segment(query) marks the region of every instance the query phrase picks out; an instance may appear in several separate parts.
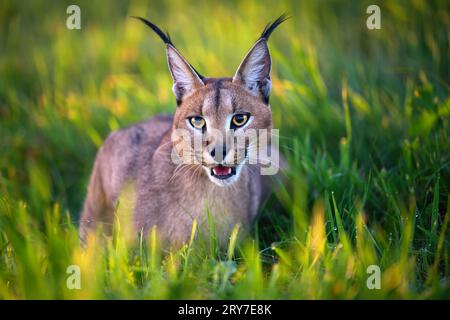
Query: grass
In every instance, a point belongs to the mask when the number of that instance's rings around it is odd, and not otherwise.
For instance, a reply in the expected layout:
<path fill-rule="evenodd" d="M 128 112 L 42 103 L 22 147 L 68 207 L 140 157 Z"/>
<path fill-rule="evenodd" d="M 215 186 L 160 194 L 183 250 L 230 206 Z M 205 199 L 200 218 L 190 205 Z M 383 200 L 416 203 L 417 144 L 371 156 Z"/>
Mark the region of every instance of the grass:
<path fill-rule="evenodd" d="M 82 30 L 65 29 L 67 3 L 21 2 L 5 0 L 0 7 L 0 299 L 156 298 L 161 299 L 198 298 L 267 299 L 446 299 L 450 298 L 449 257 L 450 116 L 449 81 L 449 10 L 446 1 L 391 1 L 381 3 L 382 30 L 370 30 L 365 27 L 367 1 L 280 1 L 276 2 L 242 1 L 193 3 L 124 1 L 105 6 L 91 1 L 78 1 L 82 11 Z M 193 230 L 192 241 L 178 251 L 166 252 L 158 244 L 157 229 L 146 239 L 128 232 L 125 224 L 118 223 L 111 240 L 94 239 L 82 250 L 77 236 L 77 220 L 96 151 L 109 132 L 162 112 L 174 112 L 175 105 L 162 44 L 147 28 L 127 16 L 144 16 L 170 30 L 174 43 L 199 71 L 210 76 L 231 75 L 266 23 L 284 11 L 294 16 L 269 39 L 273 62 L 273 90 L 271 98 L 275 127 L 280 129 L 280 145 L 290 164 L 289 184 L 272 197 L 255 222 L 251 235 L 241 240 L 236 228 L 225 251 L 217 248 L 214 238 L 204 239 Z M 66 284 L 70 264 L 81 268 L 81 290 L 69 290 Z M 370 264 L 381 268 L 381 290 L 369 290 L 366 284 Z"/>

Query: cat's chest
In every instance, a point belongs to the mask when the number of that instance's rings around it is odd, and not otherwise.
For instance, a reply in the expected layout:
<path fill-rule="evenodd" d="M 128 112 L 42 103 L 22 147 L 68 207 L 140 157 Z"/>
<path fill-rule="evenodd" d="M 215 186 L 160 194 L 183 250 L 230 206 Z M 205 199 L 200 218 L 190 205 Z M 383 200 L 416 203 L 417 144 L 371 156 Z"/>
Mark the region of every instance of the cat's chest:
<path fill-rule="evenodd" d="M 250 201 L 248 192 L 240 192 L 229 190 L 226 192 L 215 192 L 211 191 L 193 192 L 190 195 L 181 197 L 176 201 L 171 202 L 170 206 L 175 220 L 183 223 L 176 226 L 172 225 L 169 229 L 180 238 L 186 241 L 191 233 L 194 219 L 197 223 L 197 230 L 203 238 L 208 239 L 213 229 L 217 240 L 221 243 L 225 244 L 228 240 L 231 231 L 237 225 L 244 229 L 248 229 L 250 224 L 250 216 L 249 211 L 250 205 Z"/>
<path fill-rule="evenodd" d="M 197 223 L 199 233 L 208 234 L 212 226 L 221 240 L 227 240 L 232 229 L 238 224 L 245 229 L 249 228 L 252 219 L 255 215 L 259 196 L 253 192 L 247 176 L 243 174 L 237 182 L 228 187 L 215 186 L 209 181 L 188 180 L 180 181 L 165 179 L 158 180 L 158 188 L 151 187 L 148 192 L 139 194 L 135 218 L 137 229 L 143 228 L 150 230 L 154 225 L 158 227 L 163 236 L 173 242 L 184 242 L 189 240 L 194 219 Z"/>
<path fill-rule="evenodd" d="M 179 194 L 176 202 L 171 202 L 175 211 L 180 211 L 187 214 L 193 218 L 202 221 L 208 218 L 209 216 L 216 220 L 217 223 L 226 223 L 230 220 L 240 220 L 247 217 L 251 199 L 250 198 L 249 191 L 243 186 L 232 188 L 224 188 L 206 187 L 207 186 L 193 190 L 180 193 Z"/>

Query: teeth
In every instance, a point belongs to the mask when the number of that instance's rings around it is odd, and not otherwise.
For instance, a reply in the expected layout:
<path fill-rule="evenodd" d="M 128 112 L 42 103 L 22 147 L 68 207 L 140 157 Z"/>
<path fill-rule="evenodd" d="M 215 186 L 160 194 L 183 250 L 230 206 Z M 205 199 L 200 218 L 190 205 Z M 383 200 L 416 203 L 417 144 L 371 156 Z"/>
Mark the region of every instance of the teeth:
<path fill-rule="evenodd" d="M 232 173 L 232 171 L 231 167 L 221 167 L 220 173 L 218 173 L 216 168 L 215 166 L 212 170 L 214 175 L 228 175 Z"/>

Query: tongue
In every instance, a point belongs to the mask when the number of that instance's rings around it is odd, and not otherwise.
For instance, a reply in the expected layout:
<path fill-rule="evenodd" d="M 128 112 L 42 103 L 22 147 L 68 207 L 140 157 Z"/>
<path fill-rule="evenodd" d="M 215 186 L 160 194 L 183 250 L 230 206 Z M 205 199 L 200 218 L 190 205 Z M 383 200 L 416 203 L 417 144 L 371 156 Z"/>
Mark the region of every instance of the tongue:
<path fill-rule="evenodd" d="M 214 174 L 218 176 L 223 176 L 231 174 L 231 168 L 229 167 L 219 166 L 217 166 L 212 169 Z"/>

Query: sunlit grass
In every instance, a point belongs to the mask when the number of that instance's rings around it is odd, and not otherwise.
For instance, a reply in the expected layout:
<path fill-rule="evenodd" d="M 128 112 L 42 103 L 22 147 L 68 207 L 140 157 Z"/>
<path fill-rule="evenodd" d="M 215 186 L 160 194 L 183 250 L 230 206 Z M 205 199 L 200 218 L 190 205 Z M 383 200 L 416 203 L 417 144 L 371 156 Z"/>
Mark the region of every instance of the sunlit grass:
<path fill-rule="evenodd" d="M 265 3 L 257 1 L 203 2 L 181 8 L 176 1 L 153 2 L 125 1 L 108 6 L 81 0 L 82 30 L 72 31 L 65 29 L 66 3 L 3 1 L 0 5 L 0 255 L 0 299 L 40 298 L 77 299 L 126 298 L 153 299 L 202 298 L 292 299 L 341 298 L 346 299 L 449 298 L 450 138 L 449 58 L 449 15 L 445 1 L 391 1 L 382 4 L 382 30 L 370 31 L 365 28 L 366 1 L 282 1 Z M 83 248 L 78 240 L 77 223 L 95 153 L 109 132 L 162 112 L 176 110 L 162 44 L 151 32 L 128 15 L 142 15 L 169 30 L 177 47 L 201 73 L 213 76 L 231 75 L 266 23 L 284 11 L 294 16 L 273 35 L 269 44 L 273 59 L 271 103 L 276 127 L 280 130 L 281 150 L 289 161 L 288 184 L 273 195 L 258 217 L 250 235 L 244 237 L 242 228 L 236 227 L 222 250 L 214 237 L 215 222 L 210 220 L 210 235 L 201 235 L 194 224 L 190 241 L 182 249 L 169 251 L 161 246 L 157 227 L 146 237 L 132 232 L 129 222 L 132 190 L 125 190 L 116 209 L 116 222 L 112 238 L 91 237 Z M 67 289 L 67 267 L 74 264 L 81 267 L 81 290 Z M 370 290 L 366 284 L 370 264 L 381 267 L 381 290 Z"/>

